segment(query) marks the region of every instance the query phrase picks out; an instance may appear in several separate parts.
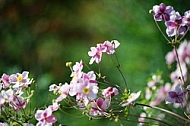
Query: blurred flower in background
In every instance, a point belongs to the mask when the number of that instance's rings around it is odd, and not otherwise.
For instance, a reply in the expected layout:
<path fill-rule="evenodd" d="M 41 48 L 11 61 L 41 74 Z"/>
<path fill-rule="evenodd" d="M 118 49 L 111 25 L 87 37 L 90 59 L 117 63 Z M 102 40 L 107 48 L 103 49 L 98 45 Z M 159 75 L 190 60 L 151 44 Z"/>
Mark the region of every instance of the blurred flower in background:
<path fill-rule="evenodd" d="M 160 41 L 165 41 L 164 39 L 157 37 L 159 33 L 155 27 L 155 25 L 152 21 L 152 17 L 147 12 L 151 6 L 161 2 L 158 0 L 153 1 L 125 0 L 114 1 L 104 0 L 91 1 L 85 0 L 65 1 L 57 0 L 51 1 L 53 0 L 23 0 L 19 1 L 15 0 L 0 0 L 0 66 L 0 72 L 10 74 L 20 72 L 25 70 L 30 72 L 36 80 L 36 86 L 41 97 L 37 97 L 38 103 L 39 105 L 48 101 L 47 97 L 48 87 L 51 83 L 62 82 L 70 79 L 68 77 L 69 70 L 63 65 L 68 61 L 79 61 L 81 57 L 85 62 L 89 61 L 86 51 L 90 46 L 103 41 L 117 39 L 122 45 L 120 52 L 117 53 L 123 70 L 128 79 L 129 84 L 138 85 L 131 88 L 137 91 L 146 85 L 146 79 L 151 72 L 155 71 L 155 66 L 163 70 L 167 69 L 164 62 L 165 50 L 171 47 L 165 45 Z M 114 78 L 116 83 L 122 85 L 123 81 L 119 75 L 113 74 L 118 71 L 108 67 L 111 62 L 102 62 L 102 68 L 104 65 L 104 74 L 106 74 L 108 78 Z M 62 122 L 73 125 L 77 125 L 79 120 L 81 125 L 87 124 L 86 121 L 81 120 L 82 117 L 73 121 L 66 117 L 58 114 L 60 117 L 64 118 Z M 187 8 L 190 3 L 188 0 L 181 4 L 175 4 L 179 1 L 169 1 L 165 3 L 168 5 L 176 5 L 177 10 Z M 184 17 L 188 18 L 189 13 L 187 11 Z M 98 121 L 92 121 L 91 125 L 98 123 Z M 100 99 L 101 103 L 107 102 Z M 107 56 L 104 61 L 108 61 Z M 100 122 L 102 123 L 109 124 L 106 122 Z M 59 90 L 66 93 L 62 89 Z M 148 60 L 146 59 L 154 59 L 155 60 Z"/>

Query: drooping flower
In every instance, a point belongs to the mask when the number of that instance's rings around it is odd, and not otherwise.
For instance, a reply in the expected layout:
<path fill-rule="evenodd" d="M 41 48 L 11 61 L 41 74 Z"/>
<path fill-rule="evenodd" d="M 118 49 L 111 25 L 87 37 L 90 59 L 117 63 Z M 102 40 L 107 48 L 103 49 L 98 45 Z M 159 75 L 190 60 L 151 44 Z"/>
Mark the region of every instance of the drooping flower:
<path fill-rule="evenodd" d="M 55 123 L 57 121 L 56 117 L 53 115 L 52 114 L 52 109 L 48 107 L 49 108 L 47 108 L 44 110 L 37 110 L 35 116 L 35 117 L 38 122 L 36 125 L 37 126 L 52 126 L 54 122 Z"/>
<path fill-rule="evenodd" d="M 13 99 L 11 103 L 11 107 L 12 105 L 16 111 L 21 110 L 19 109 L 24 109 L 26 107 L 27 103 L 27 101 L 25 101 L 23 97 L 14 95 Z"/>
<path fill-rule="evenodd" d="M 89 114 L 93 116 L 99 116 L 97 115 L 101 116 L 105 116 L 106 114 L 106 112 L 110 105 L 110 100 L 108 99 L 103 100 L 102 98 L 99 98 L 95 101 L 91 102 L 91 108 Z"/>
<path fill-rule="evenodd" d="M 173 7 L 169 6 L 167 6 L 163 3 L 159 4 L 161 5 L 157 5 L 153 6 L 152 13 L 153 11 L 154 20 L 157 21 L 164 21 L 162 20 L 166 21 L 169 21 L 170 20 L 170 16 L 171 12 L 175 11 L 174 10 Z"/>
<path fill-rule="evenodd" d="M 116 95 L 118 95 L 118 89 L 114 87 L 115 88 L 109 87 L 107 88 L 102 91 L 102 96 L 103 94 L 104 98 L 110 98 Z"/>
<path fill-rule="evenodd" d="M 141 92 L 141 91 L 136 92 L 138 93 L 131 93 L 129 97 L 126 102 L 121 105 L 123 107 L 127 106 L 131 104 L 140 96 Z"/>
<path fill-rule="evenodd" d="M 187 92 L 182 89 L 181 84 L 177 84 L 174 91 L 169 91 L 168 93 L 168 97 L 165 99 L 166 103 L 166 104 L 171 103 L 183 103 L 186 97 Z"/>

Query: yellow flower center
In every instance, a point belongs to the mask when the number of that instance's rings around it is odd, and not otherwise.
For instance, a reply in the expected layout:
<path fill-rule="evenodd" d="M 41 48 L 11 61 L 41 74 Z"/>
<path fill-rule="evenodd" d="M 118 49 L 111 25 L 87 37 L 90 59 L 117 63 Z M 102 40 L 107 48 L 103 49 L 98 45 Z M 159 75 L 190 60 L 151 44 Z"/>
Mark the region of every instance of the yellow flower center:
<path fill-rule="evenodd" d="M 58 91 L 58 94 L 61 95 L 64 93 L 62 91 Z"/>
<path fill-rule="evenodd" d="M 21 82 L 23 79 L 23 77 L 19 75 L 17 78 L 16 78 L 18 82 Z"/>
<path fill-rule="evenodd" d="M 71 81 L 75 80 L 76 79 L 76 75 L 74 75 L 73 77 L 72 75 L 72 80 Z"/>
<path fill-rule="evenodd" d="M 83 93 L 87 95 L 88 93 L 89 95 L 90 91 L 89 89 L 85 87 L 82 91 Z"/>

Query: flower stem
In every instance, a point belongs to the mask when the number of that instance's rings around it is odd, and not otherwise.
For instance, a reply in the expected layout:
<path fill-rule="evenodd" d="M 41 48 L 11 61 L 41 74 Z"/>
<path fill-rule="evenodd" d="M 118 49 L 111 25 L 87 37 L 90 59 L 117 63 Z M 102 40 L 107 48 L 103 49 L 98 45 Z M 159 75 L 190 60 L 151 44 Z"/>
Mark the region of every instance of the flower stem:
<path fill-rule="evenodd" d="M 172 115 L 181 119 L 190 124 L 190 120 L 183 117 L 175 113 L 165 109 L 158 107 L 144 104 L 138 103 L 134 103 L 134 106 L 143 106 L 151 108 L 156 109 L 161 111 Z"/>
<path fill-rule="evenodd" d="M 114 64 L 117 68 L 122 77 L 124 81 L 124 83 L 128 91 L 128 87 L 127 82 L 120 68 L 120 64 L 117 56 L 115 52 L 114 54 L 116 58 L 117 62 L 118 63 L 115 63 L 111 55 L 111 58 Z"/>
<path fill-rule="evenodd" d="M 168 42 L 169 44 L 170 42 L 170 41 L 165 35 L 162 31 L 160 27 L 157 22 L 156 20 L 155 23 L 157 27 L 163 36 Z"/>
<path fill-rule="evenodd" d="M 154 118 L 150 117 L 140 117 L 136 115 L 132 114 L 129 114 L 129 116 L 134 116 L 135 117 L 142 118 L 146 119 L 151 120 L 162 123 L 163 124 L 170 126 L 172 126 L 172 125 L 166 122 L 159 119 Z M 145 121 L 138 121 L 138 123 L 145 123 L 149 124 L 149 122 Z"/>
<path fill-rule="evenodd" d="M 185 84 L 185 81 L 182 70 L 181 63 L 180 63 L 178 54 L 175 44 L 172 45 L 176 54 L 177 61 L 180 71 L 182 79 L 182 83 Z"/>

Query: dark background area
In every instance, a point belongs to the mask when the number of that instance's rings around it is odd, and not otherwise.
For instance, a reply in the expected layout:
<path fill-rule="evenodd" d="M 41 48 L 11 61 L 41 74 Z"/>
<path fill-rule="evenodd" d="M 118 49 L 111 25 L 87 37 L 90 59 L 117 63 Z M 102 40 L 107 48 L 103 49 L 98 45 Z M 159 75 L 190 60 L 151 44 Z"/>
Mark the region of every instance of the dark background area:
<path fill-rule="evenodd" d="M 190 8 L 190 0 L 163 0 L 78 0 L 0 0 L 0 74 L 6 73 L 8 74 L 20 72 L 26 70 L 30 72 L 30 77 L 33 77 L 38 85 L 37 98 L 34 102 L 38 102 L 38 106 L 42 106 L 47 100 L 48 90 L 48 86 L 53 83 L 66 82 L 70 82 L 70 70 L 64 65 L 68 60 L 74 63 L 82 59 L 85 63 L 89 62 L 90 58 L 87 53 L 90 49 L 91 46 L 96 46 L 97 43 L 101 43 L 107 40 L 117 39 L 121 44 L 117 51 L 117 53 L 123 73 L 126 78 L 128 84 L 132 91 L 137 91 L 143 89 L 150 74 L 160 70 L 164 70 L 167 77 L 167 67 L 165 64 L 165 55 L 171 47 L 158 30 L 154 22 L 152 15 L 148 13 L 151 8 L 152 10 L 153 5 L 163 2 L 167 5 L 173 6 L 175 10 L 179 11 L 181 15 Z M 114 66 L 110 57 L 103 55 L 101 66 L 102 73 L 107 76 L 108 79 L 122 86 L 123 84 L 123 80 L 117 69 Z M 65 110 L 70 114 L 57 114 L 63 124 L 70 125 L 85 125 L 90 124 L 94 125 L 101 121 L 101 125 L 103 120 L 90 121 L 86 118 L 83 118 L 80 113 L 75 114 L 76 111 Z M 161 24 L 165 33 L 165 27 L 163 23 Z M 105 125 L 111 125 L 106 120 Z M 93 68 L 97 68 L 94 64 Z M 112 124 L 117 125 L 113 121 Z M 186 37 L 188 40 L 189 36 Z"/>

